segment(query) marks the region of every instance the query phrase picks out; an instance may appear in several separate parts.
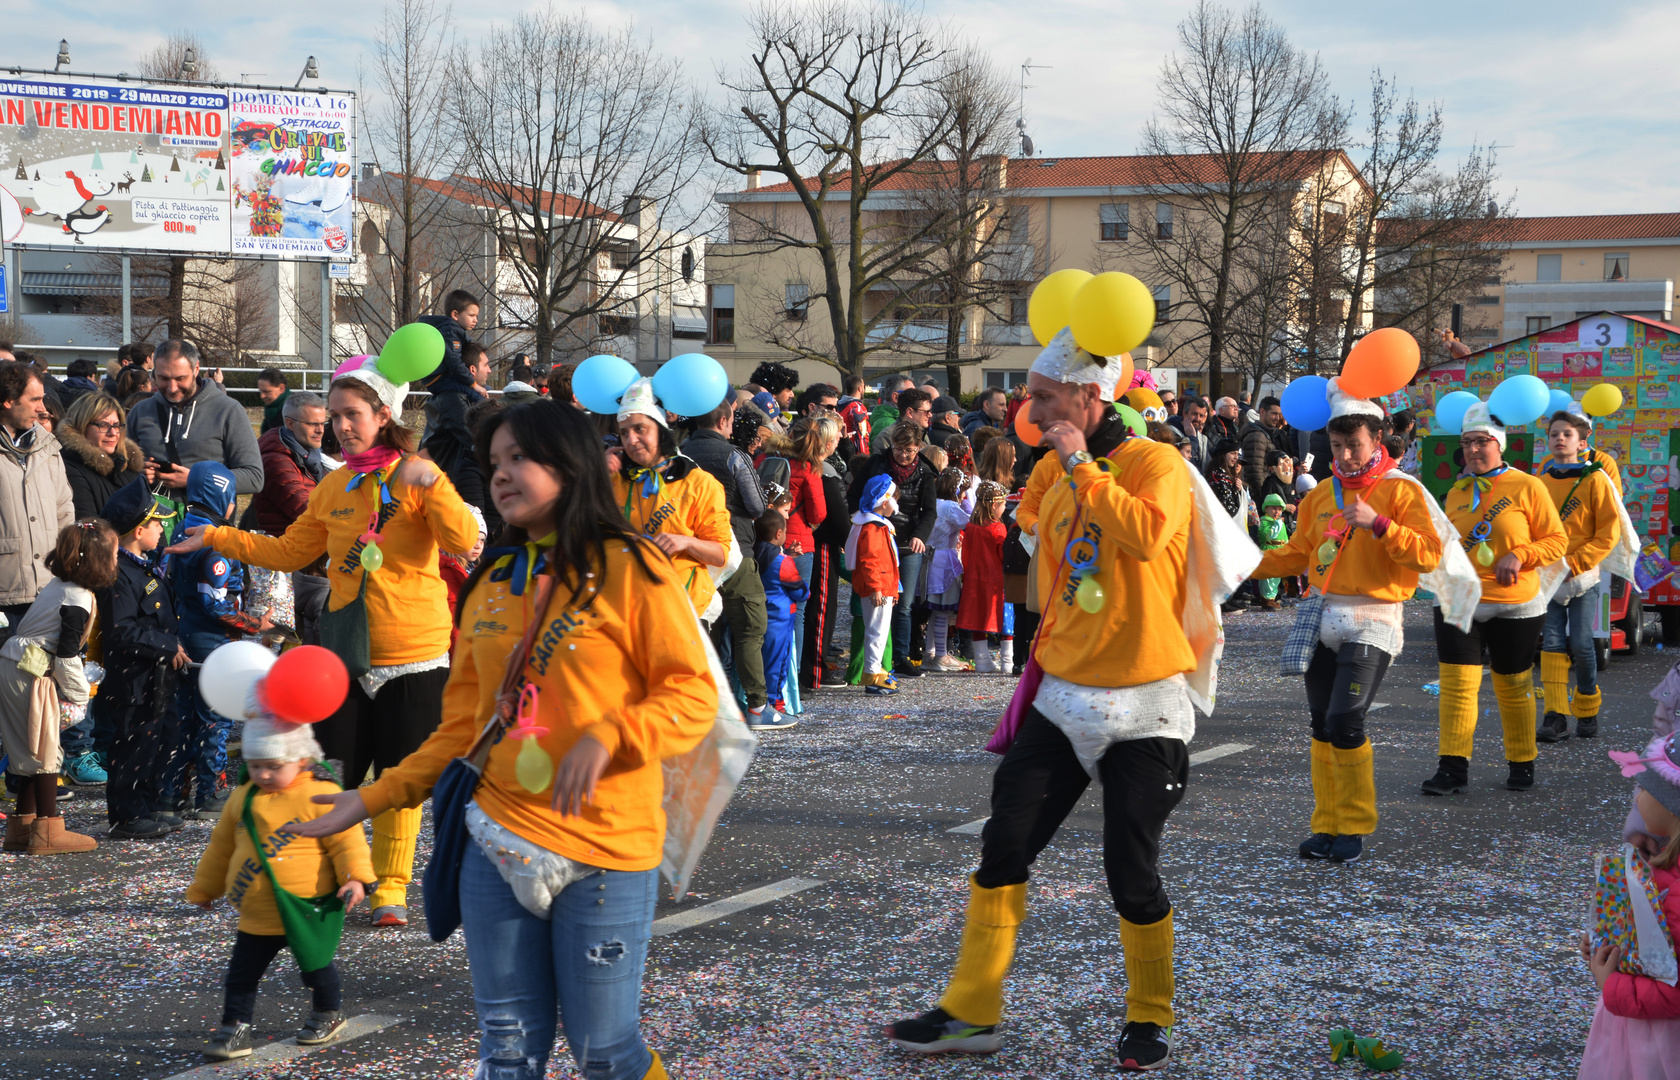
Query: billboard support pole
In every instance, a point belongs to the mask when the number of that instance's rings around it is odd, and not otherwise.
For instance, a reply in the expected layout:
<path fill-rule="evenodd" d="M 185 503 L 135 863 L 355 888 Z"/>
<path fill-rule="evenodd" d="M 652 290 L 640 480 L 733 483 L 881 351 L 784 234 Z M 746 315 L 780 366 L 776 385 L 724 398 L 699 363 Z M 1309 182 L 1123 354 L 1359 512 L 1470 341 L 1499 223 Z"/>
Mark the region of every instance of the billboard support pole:
<path fill-rule="evenodd" d="M 321 363 L 323 388 L 327 387 L 333 367 L 331 356 L 332 283 L 329 264 L 324 262 L 319 264 L 320 274 L 321 320 Z"/>
<path fill-rule="evenodd" d="M 133 342 L 132 321 L 132 292 L 131 257 L 125 254 L 121 258 L 121 303 L 122 343 L 129 343 Z"/>

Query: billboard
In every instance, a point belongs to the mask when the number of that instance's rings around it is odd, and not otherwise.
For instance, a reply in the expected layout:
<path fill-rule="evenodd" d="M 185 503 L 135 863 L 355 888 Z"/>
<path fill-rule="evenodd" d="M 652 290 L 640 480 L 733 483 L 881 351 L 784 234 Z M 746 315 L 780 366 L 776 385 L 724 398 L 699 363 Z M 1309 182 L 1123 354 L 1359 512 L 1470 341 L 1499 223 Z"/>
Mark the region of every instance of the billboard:
<path fill-rule="evenodd" d="M 330 259 L 348 249 L 354 145 L 351 95 L 188 84 L 154 84 L 128 79 L 46 75 L 0 77 L 0 210 L 0 241 L 26 246 L 67 246 L 223 256 L 234 254 Z"/>

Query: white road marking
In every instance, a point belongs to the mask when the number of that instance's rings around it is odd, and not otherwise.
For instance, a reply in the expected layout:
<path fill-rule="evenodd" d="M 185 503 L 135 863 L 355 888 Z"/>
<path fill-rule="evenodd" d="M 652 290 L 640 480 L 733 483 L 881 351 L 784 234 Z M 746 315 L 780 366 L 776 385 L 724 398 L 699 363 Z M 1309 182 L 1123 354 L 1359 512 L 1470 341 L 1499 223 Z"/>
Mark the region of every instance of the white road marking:
<path fill-rule="evenodd" d="M 687 911 L 677 913 L 655 921 L 651 929 L 654 937 L 664 936 L 741 912 L 823 884 L 821 880 L 793 877 Z"/>
<path fill-rule="evenodd" d="M 172 1076 L 166 1080 L 210 1080 L 238 1074 L 255 1068 L 284 1062 L 312 1052 L 337 1046 L 354 1039 L 377 1032 L 401 1022 L 401 1017 L 376 1014 L 366 1014 L 348 1019 L 339 1037 L 331 1042 L 313 1046 L 298 1046 L 295 1037 L 264 1044 L 256 1048 L 250 1056 L 232 1061 L 209 1063 Z"/>
<path fill-rule="evenodd" d="M 1391 703 L 1385 702 L 1378 702 L 1370 706 L 1367 711 L 1369 712 L 1373 712 L 1390 707 Z"/>
<path fill-rule="evenodd" d="M 1188 764 L 1195 766 L 1238 753 L 1252 748 L 1251 744 L 1233 743 L 1226 743 L 1217 745 L 1190 755 Z"/>
<path fill-rule="evenodd" d="M 1244 751 L 1252 748 L 1252 744 L 1232 743 L 1217 745 L 1191 755 L 1189 759 L 1189 765 L 1194 766 Z M 962 835 L 980 835 L 989 816 L 949 829 L 947 833 Z"/>

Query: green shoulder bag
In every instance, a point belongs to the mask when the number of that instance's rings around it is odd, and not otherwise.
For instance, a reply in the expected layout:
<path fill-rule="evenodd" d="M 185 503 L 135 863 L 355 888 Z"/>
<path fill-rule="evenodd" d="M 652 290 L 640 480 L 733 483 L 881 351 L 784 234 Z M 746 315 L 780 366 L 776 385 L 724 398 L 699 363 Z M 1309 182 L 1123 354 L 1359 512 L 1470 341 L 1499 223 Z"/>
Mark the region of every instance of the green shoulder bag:
<path fill-rule="evenodd" d="M 344 904 L 335 892 L 312 898 L 301 897 L 282 888 L 270 865 L 254 822 L 252 803 L 257 790 L 254 785 L 248 790 L 243 809 L 243 821 L 250 835 L 259 863 L 268 877 L 289 947 L 301 971 L 306 972 L 316 971 L 332 963 L 342 936 L 345 919 Z"/>

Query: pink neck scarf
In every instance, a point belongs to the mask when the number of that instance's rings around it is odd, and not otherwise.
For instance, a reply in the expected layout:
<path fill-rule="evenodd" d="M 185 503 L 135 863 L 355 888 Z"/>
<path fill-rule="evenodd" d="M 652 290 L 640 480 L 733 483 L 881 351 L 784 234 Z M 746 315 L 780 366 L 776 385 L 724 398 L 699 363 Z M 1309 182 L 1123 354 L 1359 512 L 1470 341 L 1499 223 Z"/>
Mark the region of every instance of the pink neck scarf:
<path fill-rule="evenodd" d="M 346 454 L 342 457 L 345 463 L 353 472 L 363 474 L 377 472 L 399 459 L 402 455 L 397 449 L 381 445 L 357 454 Z"/>

